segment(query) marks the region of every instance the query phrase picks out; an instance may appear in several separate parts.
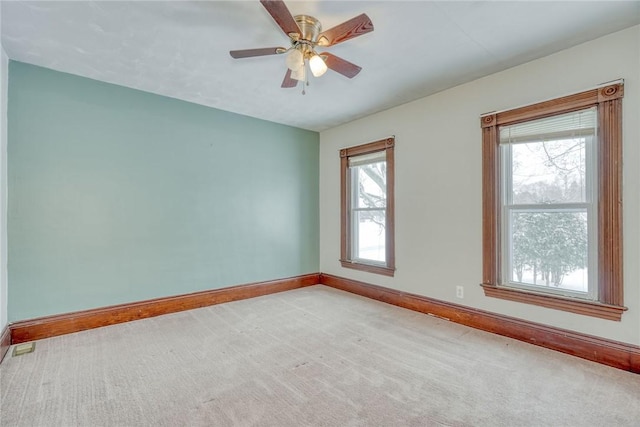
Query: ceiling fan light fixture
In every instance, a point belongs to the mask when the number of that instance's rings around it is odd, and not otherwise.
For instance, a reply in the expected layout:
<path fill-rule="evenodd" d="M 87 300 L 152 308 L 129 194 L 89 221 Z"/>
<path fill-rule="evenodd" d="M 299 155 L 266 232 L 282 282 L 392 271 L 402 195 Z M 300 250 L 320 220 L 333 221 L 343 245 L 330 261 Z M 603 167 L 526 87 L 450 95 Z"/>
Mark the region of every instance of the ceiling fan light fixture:
<path fill-rule="evenodd" d="M 289 69 L 293 71 L 297 71 L 304 66 L 304 57 L 301 51 L 297 49 L 292 49 L 286 57 L 286 64 Z"/>
<path fill-rule="evenodd" d="M 296 70 L 292 70 L 291 74 L 291 78 L 300 81 L 305 81 L 306 79 L 306 68 L 304 67 L 304 63 L 303 61 L 303 65 L 297 69 Z"/>
<path fill-rule="evenodd" d="M 315 77 L 319 77 L 326 73 L 328 68 L 325 62 L 318 54 L 314 54 L 309 61 L 309 65 L 312 73 Z"/>

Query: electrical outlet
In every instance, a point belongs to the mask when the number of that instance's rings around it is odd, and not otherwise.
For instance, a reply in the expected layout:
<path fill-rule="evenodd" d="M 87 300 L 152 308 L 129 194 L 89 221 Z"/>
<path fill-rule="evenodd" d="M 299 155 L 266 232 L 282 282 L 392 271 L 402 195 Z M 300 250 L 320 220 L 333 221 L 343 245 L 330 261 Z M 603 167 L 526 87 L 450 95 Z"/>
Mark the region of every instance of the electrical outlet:
<path fill-rule="evenodd" d="M 456 297 L 460 299 L 463 299 L 464 297 L 464 287 L 462 286 L 456 286 Z"/>

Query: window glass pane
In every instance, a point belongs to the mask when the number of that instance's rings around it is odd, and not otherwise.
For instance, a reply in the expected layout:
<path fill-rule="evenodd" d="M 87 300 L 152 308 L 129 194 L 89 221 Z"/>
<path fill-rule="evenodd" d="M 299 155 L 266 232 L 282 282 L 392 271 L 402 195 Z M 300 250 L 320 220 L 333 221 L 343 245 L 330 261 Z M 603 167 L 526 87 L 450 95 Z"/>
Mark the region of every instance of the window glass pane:
<path fill-rule="evenodd" d="M 368 210 L 364 211 L 358 211 L 354 212 L 354 219 L 353 223 L 358 227 L 354 235 L 355 238 L 354 247 L 356 251 L 355 258 L 377 261 L 384 263 L 386 259 L 385 250 L 385 210 Z"/>
<path fill-rule="evenodd" d="M 586 137 L 580 138 L 553 140 L 515 144 L 511 144 L 512 156 L 511 172 L 512 176 L 512 204 L 539 204 L 581 202 L 587 202 L 586 165 Z"/>
<path fill-rule="evenodd" d="M 386 161 L 377 162 L 359 166 L 352 168 L 357 177 L 357 208 L 384 208 L 386 205 Z"/>
<path fill-rule="evenodd" d="M 587 210 L 580 212 L 532 212 L 512 211 L 510 216 L 512 237 L 510 254 L 511 276 L 511 281 L 529 285 L 583 292 L 588 292 L 587 267 L 588 252 L 587 221 Z"/>

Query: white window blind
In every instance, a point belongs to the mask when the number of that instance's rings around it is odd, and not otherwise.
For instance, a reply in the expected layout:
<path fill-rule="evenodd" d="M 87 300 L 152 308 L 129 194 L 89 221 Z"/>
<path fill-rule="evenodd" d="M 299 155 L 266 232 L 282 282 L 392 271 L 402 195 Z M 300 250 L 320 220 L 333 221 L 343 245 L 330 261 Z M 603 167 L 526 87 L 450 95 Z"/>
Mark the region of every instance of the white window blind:
<path fill-rule="evenodd" d="M 500 144 L 511 143 L 521 143 L 572 138 L 582 136 L 594 135 L 596 131 L 597 120 L 596 107 L 577 111 L 555 116 L 507 126 L 500 126 Z"/>
<path fill-rule="evenodd" d="M 348 162 L 349 160 L 349 167 L 355 167 L 378 162 L 386 161 L 386 151 L 383 150 L 375 152 L 361 155 L 357 156 L 349 157 Z"/>

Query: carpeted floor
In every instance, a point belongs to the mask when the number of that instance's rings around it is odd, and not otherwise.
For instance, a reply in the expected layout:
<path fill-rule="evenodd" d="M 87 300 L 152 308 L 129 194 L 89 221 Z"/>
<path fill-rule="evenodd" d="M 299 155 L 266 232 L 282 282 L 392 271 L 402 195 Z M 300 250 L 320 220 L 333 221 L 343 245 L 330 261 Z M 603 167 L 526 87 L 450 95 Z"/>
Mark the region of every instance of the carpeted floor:
<path fill-rule="evenodd" d="M 12 358 L 10 352 L 0 367 L 1 408 L 0 425 L 10 426 L 400 426 L 640 426 L 640 375 L 625 372 L 318 285 L 303 289 L 153 318 L 39 341 L 34 353 Z"/>

